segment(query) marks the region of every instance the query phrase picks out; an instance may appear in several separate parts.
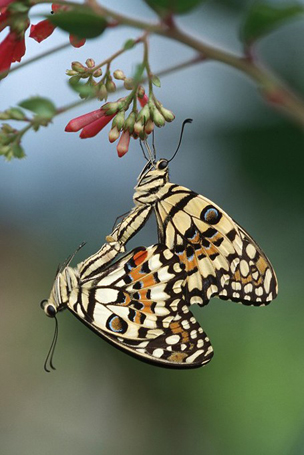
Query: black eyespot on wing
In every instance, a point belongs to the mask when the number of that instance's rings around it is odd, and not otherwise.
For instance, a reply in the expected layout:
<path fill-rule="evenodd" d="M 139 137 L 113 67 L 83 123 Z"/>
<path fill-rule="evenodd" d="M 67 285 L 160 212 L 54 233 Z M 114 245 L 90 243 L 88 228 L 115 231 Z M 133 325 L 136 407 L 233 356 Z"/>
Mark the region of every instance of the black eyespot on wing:
<path fill-rule="evenodd" d="M 167 168 L 168 166 L 168 161 L 164 159 L 160 160 L 157 164 L 157 169 L 159 170 L 163 170 Z"/>
<path fill-rule="evenodd" d="M 211 205 L 207 205 L 202 211 L 200 215 L 200 218 L 202 221 L 212 225 L 217 224 L 220 220 L 222 216 L 221 212 L 215 207 Z"/>
<path fill-rule="evenodd" d="M 128 323 L 118 316 L 114 314 L 108 318 L 108 319 L 106 323 L 106 328 L 112 332 L 122 334 L 126 332 L 128 328 Z"/>

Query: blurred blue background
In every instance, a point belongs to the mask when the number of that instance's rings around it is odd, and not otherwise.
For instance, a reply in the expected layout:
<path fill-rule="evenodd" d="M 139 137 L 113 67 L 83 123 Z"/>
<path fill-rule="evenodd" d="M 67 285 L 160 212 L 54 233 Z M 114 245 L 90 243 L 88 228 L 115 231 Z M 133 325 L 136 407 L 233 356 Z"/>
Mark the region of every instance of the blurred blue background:
<path fill-rule="evenodd" d="M 144 163 L 138 142 L 132 142 L 129 153 L 122 159 L 117 158 L 115 147 L 107 141 L 107 129 L 92 139 L 80 140 L 77 134 L 66 134 L 63 129 L 71 118 L 98 108 L 100 103 L 94 101 L 58 117 L 48 128 L 24 138 L 27 159 L 0 164 L 1 297 L 1 453 L 5 455 L 102 454 L 151 455 L 156 453 L 206 455 L 299 455 L 304 454 L 303 333 L 303 133 L 300 128 L 267 106 L 261 99 L 255 86 L 244 75 L 216 62 L 206 62 L 162 79 L 156 95 L 165 106 L 176 113 L 176 121 L 156 133 L 157 156 L 170 158 L 176 147 L 182 121 L 190 116 L 195 121 L 186 128 L 181 149 L 171 165 L 171 179 L 215 201 L 252 234 L 272 261 L 279 279 L 279 298 L 266 308 L 252 308 L 214 299 L 207 307 L 193 309 L 196 316 L 210 337 L 216 355 L 207 367 L 190 371 L 171 371 L 147 365 L 125 355 L 97 337 L 67 311 L 59 315 L 59 339 L 55 355 L 56 372 L 45 374 L 43 364 L 53 336 L 54 325 L 39 308 L 39 301 L 48 297 L 57 266 L 84 240 L 88 243 L 77 255 L 78 262 L 96 251 L 110 232 L 115 218 L 132 207 L 133 188 Z M 137 37 L 140 31 L 122 28 L 107 31 L 100 39 L 92 40 L 80 49 L 69 48 L 12 74 L 1 82 L 1 111 L 32 95 L 48 96 L 59 106 L 76 100 L 75 94 L 68 88 L 64 75 L 73 60 L 85 61 L 89 56 L 99 62 L 119 49 L 127 39 Z M 177 20 L 179 25 L 195 35 L 201 35 L 208 41 L 236 52 L 241 50 L 238 33 L 247 1 L 211 1 Z M 300 93 L 304 91 L 303 22 L 295 20 L 264 38 L 257 48 L 259 56 Z M 183 45 L 151 37 L 151 66 L 155 73 L 195 55 Z M 139 0 L 128 2 L 114 0 L 102 2 L 113 9 L 149 20 L 156 18 L 145 4 Z M 43 45 L 27 39 L 27 58 L 66 41 L 67 35 L 57 30 Z M 142 55 L 139 47 L 122 56 L 112 67 L 131 74 Z M 152 220 L 128 246 L 149 245 L 157 241 L 155 224 Z"/>

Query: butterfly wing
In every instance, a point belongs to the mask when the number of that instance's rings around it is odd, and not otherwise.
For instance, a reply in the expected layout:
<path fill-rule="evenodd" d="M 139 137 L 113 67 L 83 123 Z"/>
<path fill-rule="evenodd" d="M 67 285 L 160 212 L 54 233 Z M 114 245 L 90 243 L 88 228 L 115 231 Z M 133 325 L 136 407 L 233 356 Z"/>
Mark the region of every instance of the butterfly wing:
<path fill-rule="evenodd" d="M 161 190 L 155 209 L 160 232 L 160 240 L 177 254 L 186 267 L 187 275 L 187 298 L 191 303 L 207 304 L 211 297 L 217 296 L 223 299 L 229 299 L 249 305 L 258 305 L 267 304 L 277 296 L 277 280 L 272 265 L 260 248 L 244 229 L 239 226 L 233 219 L 214 203 L 206 198 L 178 185 L 167 183 Z"/>
<path fill-rule="evenodd" d="M 95 332 L 116 346 L 131 354 L 156 364 L 164 366 L 183 368 L 200 366 L 208 362 L 214 353 L 209 340 L 205 333 L 189 310 L 184 300 L 182 287 L 185 279 L 185 272 L 176 255 L 163 245 L 155 245 L 148 248 L 136 248 L 129 254 L 92 279 L 80 281 L 78 289 L 74 290 L 69 299 L 68 307 L 81 321 L 85 323 Z"/>

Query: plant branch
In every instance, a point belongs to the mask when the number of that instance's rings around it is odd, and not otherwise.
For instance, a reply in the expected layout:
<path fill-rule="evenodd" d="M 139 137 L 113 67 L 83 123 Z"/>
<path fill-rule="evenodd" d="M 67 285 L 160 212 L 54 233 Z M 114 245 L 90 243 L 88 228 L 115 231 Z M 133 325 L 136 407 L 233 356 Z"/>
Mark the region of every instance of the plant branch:
<path fill-rule="evenodd" d="M 266 101 L 284 112 L 303 126 L 304 126 L 304 103 L 297 95 L 292 92 L 290 88 L 286 87 L 283 82 L 268 69 L 267 69 L 258 62 L 245 56 L 240 56 L 210 45 L 199 39 L 193 37 L 179 29 L 173 24 L 170 28 L 165 24 L 159 23 L 153 24 L 128 17 L 112 11 L 98 4 L 96 0 L 87 0 L 86 4 L 91 7 L 94 12 L 103 17 L 109 17 L 115 20 L 119 24 L 145 30 L 176 41 L 184 44 L 200 53 L 205 59 L 217 61 L 228 65 L 244 73 L 254 81 L 260 90 Z"/>

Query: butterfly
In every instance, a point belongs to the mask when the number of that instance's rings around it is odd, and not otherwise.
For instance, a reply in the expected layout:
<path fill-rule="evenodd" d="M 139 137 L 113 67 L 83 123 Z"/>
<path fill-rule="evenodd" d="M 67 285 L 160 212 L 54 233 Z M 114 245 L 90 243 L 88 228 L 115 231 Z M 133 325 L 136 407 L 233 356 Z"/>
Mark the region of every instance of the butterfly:
<path fill-rule="evenodd" d="M 276 275 L 270 262 L 259 246 L 245 230 L 217 205 L 205 197 L 196 193 L 185 187 L 169 182 L 169 161 L 165 159 L 157 160 L 145 142 L 149 155 L 148 161 L 138 178 L 133 199 L 135 206 L 116 228 L 119 232 L 120 241 L 124 244 L 139 231 L 154 211 L 158 227 L 158 241 L 166 246 L 177 255 L 184 265 L 187 274 L 185 291 L 188 304 L 206 305 L 212 297 L 218 297 L 224 300 L 228 299 L 248 305 L 260 306 L 267 304 L 277 296 L 278 286 Z"/>
<path fill-rule="evenodd" d="M 114 263 L 109 262 L 122 249 L 122 245 L 114 241 L 110 244 L 105 244 L 100 251 L 73 268 L 68 266 L 75 254 L 62 265 L 58 271 L 49 298 L 41 303 L 46 315 L 55 318 L 57 331 L 57 313 L 67 308 L 75 316 L 97 334 L 118 348 L 138 358 L 160 366 L 179 368 L 199 367 L 209 362 L 213 355 L 213 350 L 209 339 L 191 312 L 184 298 L 183 285 L 186 274 L 183 265 L 175 254 L 164 245 L 158 244 L 147 247 L 138 247 Z M 52 344 L 50 352 L 54 350 Z M 53 369 L 52 360 L 50 364 Z"/>

